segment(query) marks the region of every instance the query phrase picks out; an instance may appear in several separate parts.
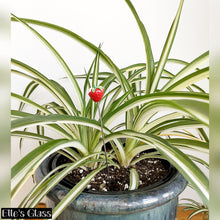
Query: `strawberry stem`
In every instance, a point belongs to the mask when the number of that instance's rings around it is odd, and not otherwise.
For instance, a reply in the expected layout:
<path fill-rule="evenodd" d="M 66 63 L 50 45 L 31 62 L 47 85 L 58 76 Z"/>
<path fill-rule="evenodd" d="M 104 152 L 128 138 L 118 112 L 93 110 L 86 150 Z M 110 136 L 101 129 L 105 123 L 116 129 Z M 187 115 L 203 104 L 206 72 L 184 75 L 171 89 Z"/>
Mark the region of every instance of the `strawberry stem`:
<path fill-rule="evenodd" d="M 101 114 L 100 107 L 99 108 L 99 103 L 97 103 L 98 105 L 98 109 L 100 120 L 101 126 L 101 130 L 103 143 L 105 155 L 107 170 L 107 174 L 108 180 L 110 177 L 109 172 L 109 168 L 108 164 L 107 155 L 106 147 L 104 138 L 103 125 Z"/>

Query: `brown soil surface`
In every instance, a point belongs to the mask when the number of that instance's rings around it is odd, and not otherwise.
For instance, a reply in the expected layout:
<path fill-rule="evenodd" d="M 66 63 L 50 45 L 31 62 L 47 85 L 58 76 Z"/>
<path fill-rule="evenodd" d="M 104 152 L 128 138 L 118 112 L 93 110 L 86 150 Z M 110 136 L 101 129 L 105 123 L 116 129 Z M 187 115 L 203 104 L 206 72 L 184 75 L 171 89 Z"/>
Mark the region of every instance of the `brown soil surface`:
<path fill-rule="evenodd" d="M 129 177 L 129 168 L 115 168 L 117 167 L 109 167 L 109 173 L 110 175 L 108 179 L 106 168 L 99 172 L 87 187 L 85 191 L 127 191 L 129 187 L 130 182 Z M 136 163 L 135 168 L 139 175 L 139 188 L 151 185 L 158 182 L 165 178 L 169 172 L 169 167 L 164 160 L 152 158 L 148 158 Z M 70 187 L 72 187 L 91 172 L 93 170 L 85 170 L 81 168 L 77 168 L 70 173 L 65 179 L 70 183 Z M 58 159 L 58 164 L 67 163 L 66 158 L 61 156 L 59 160 Z"/>

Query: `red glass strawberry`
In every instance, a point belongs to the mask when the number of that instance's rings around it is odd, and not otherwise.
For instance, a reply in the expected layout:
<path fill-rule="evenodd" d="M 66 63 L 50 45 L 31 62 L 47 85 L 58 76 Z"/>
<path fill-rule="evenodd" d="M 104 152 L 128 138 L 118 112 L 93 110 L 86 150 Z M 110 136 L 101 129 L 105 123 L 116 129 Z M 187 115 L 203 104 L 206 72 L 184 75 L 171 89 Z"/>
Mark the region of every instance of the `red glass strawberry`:
<path fill-rule="evenodd" d="M 92 86 L 94 87 L 90 90 L 89 95 L 91 99 L 95 102 L 99 102 L 102 98 L 104 93 L 104 88 L 101 86 Z"/>
<path fill-rule="evenodd" d="M 95 102 L 97 102 L 101 101 L 102 98 L 104 93 L 104 88 L 101 86 L 93 86 L 93 89 L 92 87 L 89 93 L 90 98 Z M 101 126 L 101 131 L 102 135 L 103 143 L 105 154 L 106 163 L 107 169 L 107 173 L 108 179 L 110 178 L 109 171 L 108 162 L 108 158 L 106 148 L 105 142 L 104 138 L 103 125 L 99 103 L 97 103 L 100 120 Z"/>

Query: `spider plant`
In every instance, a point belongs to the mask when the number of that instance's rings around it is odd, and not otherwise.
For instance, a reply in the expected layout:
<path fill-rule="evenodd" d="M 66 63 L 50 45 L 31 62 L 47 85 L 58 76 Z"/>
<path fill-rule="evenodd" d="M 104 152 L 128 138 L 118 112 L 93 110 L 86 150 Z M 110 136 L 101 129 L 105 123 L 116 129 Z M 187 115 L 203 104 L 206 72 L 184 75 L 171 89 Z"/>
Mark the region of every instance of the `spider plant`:
<path fill-rule="evenodd" d="M 198 214 L 201 213 L 203 217 L 203 220 L 207 220 L 209 215 L 209 211 L 207 207 L 206 207 L 202 204 L 194 200 L 190 199 L 181 199 L 184 200 L 189 201 L 187 202 L 179 204 L 185 208 L 181 209 L 181 211 L 184 211 L 189 210 L 193 212 L 188 216 L 187 220 L 190 220 L 191 219 Z"/>
<path fill-rule="evenodd" d="M 103 131 L 105 135 L 105 142 L 110 142 L 113 150 L 107 154 L 109 166 L 125 167 L 130 168 L 130 190 L 138 188 L 139 181 L 137 172 L 133 167 L 138 161 L 148 158 L 164 158 L 177 168 L 200 195 L 203 200 L 204 204 L 208 206 L 209 195 L 208 186 L 208 179 L 201 169 L 197 164 L 208 165 L 199 157 L 184 153 L 184 149 L 208 153 L 208 137 L 205 129 L 208 125 L 209 95 L 196 83 L 200 80 L 208 78 L 210 68 L 206 67 L 209 53 L 204 53 L 189 63 L 179 59 L 168 58 L 176 33 L 184 0 L 181 0 L 178 9 L 163 47 L 159 61 L 154 61 L 150 41 L 146 30 L 130 0 L 125 0 L 136 21 L 143 39 L 146 56 L 146 63 L 135 63 L 123 68 L 118 67 L 103 51 L 100 46 L 96 46 L 72 31 L 52 23 L 24 18 L 19 18 L 12 14 L 12 20 L 20 23 L 37 37 L 54 55 L 56 60 L 60 63 L 64 70 L 75 96 L 71 97 L 61 83 L 48 78 L 45 74 L 25 63 L 12 58 L 12 73 L 31 80 L 22 95 L 12 93 L 12 98 L 21 102 L 18 110 L 12 110 L 12 135 L 21 139 L 28 138 L 39 141 L 39 146 L 21 159 L 12 169 L 12 197 L 14 197 L 21 187 L 35 171 L 44 159 L 53 153 L 58 152 L 69 158 L 72 162 L 60 166 L 53 170 L 36 185 L 27 195 L 21 203 L 19 207 L 34 207 L 40 202 L 42 198 L 72 170 L 80 166 L 84 169 L 91 167 L 95 170 L 75 186 L 70 191 L 57 206 L 53 211 L 54 219 L 84 190 L 86 186 L 98 172 L 106 167 L 104 155 L 102 150 L 101 129 L 100 122 L 97 118 L 97 104 L 88 99 L 88 89 L 96 84 L 105 87 L 105 94 L 100 104 L 103 123 Z M 36 30 L 34 26 L 44 27 L 61 33 L 79 42 L 94 53 L 95 57 L 88 71 L 82 75 L 74 75 L 64 59 L 45 37 Z M 32 93 L 36 93 L 41 86 L 54 97 L 54 101 L 41 104 L 31 98 Z M 181 69 L 178 73 L 166 70 L 166 64 L 180 65 Z M 109 72 L 102 72 L 99 67 L 101 61 L 109 67 Z M 138 159 L 134 159 L 136 155 L 150 149 L 157 150 L 150 153 L 146 153 Z M 45 129 L 50 129 L 56 132 L 58 136 L 48 136 Z M 35 113 L 24 111 L 27 104 L 35 109 Z M 119 117 L 124 121 L 113 126 L 111 122 L 116 122 Z M 84 82 L 83 89 L 80 89 L 79 80 Z M 36 127 L 36 132 L 28 129 Z"/>

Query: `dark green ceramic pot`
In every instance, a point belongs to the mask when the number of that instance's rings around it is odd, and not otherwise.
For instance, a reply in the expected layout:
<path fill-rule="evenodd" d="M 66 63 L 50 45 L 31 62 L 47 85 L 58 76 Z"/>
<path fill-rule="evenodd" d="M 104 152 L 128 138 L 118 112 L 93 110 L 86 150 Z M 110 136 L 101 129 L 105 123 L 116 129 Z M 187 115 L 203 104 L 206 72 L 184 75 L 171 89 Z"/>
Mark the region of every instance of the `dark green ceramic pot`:
<path fill-rule="evenodd" d="M 123 192 L 87 193 L 81 193 L 57 219 L 58 220 L 113 220 L 111 219 L 118 220 L 175 220 L 178 202 L 178 195 L 183 191 L 187 184 L 187 182 L 179 172 L 175 168 L 171 167 L 169 175 L 161 182 L 157 184 L 137 190 Z M 53 208 L 66 194 L 69 189 L 59 183 L 47 196 L 48 198 L 47 206 Z M 50 157 L 43 162 L 36 173 L 36 181 L 38 181 L 49 172 L 49 167 L 54 157 Z"/>

